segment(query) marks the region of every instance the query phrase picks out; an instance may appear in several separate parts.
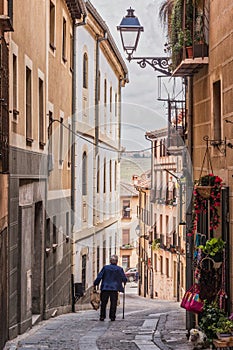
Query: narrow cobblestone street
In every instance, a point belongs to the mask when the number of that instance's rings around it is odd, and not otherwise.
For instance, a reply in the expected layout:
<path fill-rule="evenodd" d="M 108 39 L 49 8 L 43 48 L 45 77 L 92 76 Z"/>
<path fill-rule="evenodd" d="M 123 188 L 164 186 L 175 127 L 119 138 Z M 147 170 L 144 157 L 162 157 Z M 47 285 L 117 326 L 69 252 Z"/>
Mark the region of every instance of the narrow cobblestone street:
<path fill-rule="evenodd" d="M 41 349 L 64 350 L 62 349 L 77 350 L 156 350 L 160 349 L 165 350 L 171 349 L 184 350 L 192 348 L 188 342 L 186 337 L 185 322 L 185 312 L 180 308 L 179 303 L 166 301 L 147 299 L 137 296 L 137 289 L 136 285 L 132 284 L 127 286 L 126 290 L 125 313 L 124 320 L 122 317 L 122 296 L 120 306 L 118 307 L 117 318 L 114 323 L 107 319 L 103 322 L 99 321 L 99 311 L 88 310 L 62 315 L 40 323 L 24 334 L 6 344 L 5 350 L 12 350 L 17 349 L 22 350 Z"/>

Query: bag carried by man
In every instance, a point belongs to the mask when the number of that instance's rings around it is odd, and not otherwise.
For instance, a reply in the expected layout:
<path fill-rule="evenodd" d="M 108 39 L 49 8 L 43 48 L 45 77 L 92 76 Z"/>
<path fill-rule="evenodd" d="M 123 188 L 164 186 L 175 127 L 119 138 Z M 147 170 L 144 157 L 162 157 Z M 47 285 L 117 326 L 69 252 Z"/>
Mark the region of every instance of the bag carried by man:
<path fill-rule="evenodd" d="M 100 305 L 100 292 L 101 291 L 97 290 L 94 286 L 93 289 L 90 294 L 90 302 L 94 310 L 98 310 Z"/>

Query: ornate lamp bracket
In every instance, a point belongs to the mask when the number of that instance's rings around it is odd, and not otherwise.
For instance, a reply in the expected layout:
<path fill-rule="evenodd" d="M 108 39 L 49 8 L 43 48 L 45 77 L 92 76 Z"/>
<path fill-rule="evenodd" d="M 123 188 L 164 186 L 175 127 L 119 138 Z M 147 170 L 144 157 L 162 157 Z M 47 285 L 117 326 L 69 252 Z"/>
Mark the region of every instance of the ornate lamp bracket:
<path fill-rule="evenodd" d="M 148 64 L 149 65 L 156 71 L 158 71 L 163 74 L 169 76 L 171 76 L 171 72 L 169 70 L 169 58 L 167 57 L 136 57 L 130 56 L 132 57 L 128 57 L 129 62 L 130 61 L 135 59 L 141 68 L 145 68 Z"/>

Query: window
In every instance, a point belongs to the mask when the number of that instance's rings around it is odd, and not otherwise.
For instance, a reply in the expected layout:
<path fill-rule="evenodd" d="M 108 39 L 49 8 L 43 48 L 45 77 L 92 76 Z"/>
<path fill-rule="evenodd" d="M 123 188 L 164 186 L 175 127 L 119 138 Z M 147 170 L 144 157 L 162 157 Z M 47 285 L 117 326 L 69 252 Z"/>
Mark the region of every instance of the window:
<path fill-rule="evenodd" d="M 122 258 L 122 266 L 124 270 L 127 270 L 130 266 L 130 256 L 123 255 Z"/>
<path fill-rule="evenodd" d="M 104 83 L 104 104 L 106 107 L 107 101 L 107 81 L 105 78 Z"/>
<path fill-rule="evenodd" d="M 30 145 L 32 142 L 32 106 L 32 80 L 31 76 L 32 76 L 30 68 L 26 67 L 26 137 L 28 145 Z"/>
<path fill-rule="evenodd" d="M 57 225 L 56 220 L 56 216 L 53 216 L 53 244 L 57 244 L 57 227 L 56 223 Z"/>
<path fill-rule="evenodd" d="M 213 84 L 213 124 L 214 140 L 220 141 L 221 139 L 222 128 L 221 123 L 221 80 L 217 81 Z"/>
<path fill-rule="evenodd" d="M 117 163 L 115 160 L 115 169 L 114 184 L 114 188 L 116 192 L 117 186 Z"/>
<path fill-rule="evenodd" d="M 86 284 L 86 271 L 87 255 L 85 254 L 83 255 L 82 256 L 82 273 L 81 271 L 82 277 L 82 286 L 83 290 L 85 290 Z"/>
<path fill-rule="evenodd" d="M 164 257 L 160 256 L 160 273 L 163 274 L 163 258 Z"/>
<path fill-rule="evenodd" d="M 48 146 L 49 154 L 52 154 L 53 152 L 53 144 L 52 139 L 53 129 L 53 125 L 52 121 L 53 119 L 53 115 L 52 111 L 49 111 L 49 125 L 50 123 L 48 130 L 49 144 Z"/>
<path fill-rule="evenodd" d="M 52 171 L 54 167 L 53 152 L 53 125 L 52 121 L 53 119 L 53 115 L 52 111 L 49 111 L 49 119 L 48 136 L 48 171 L 50 172 Z"/>
<path fill-rule="evenodd" d="M 100 248 L 101 247 L 97 246 L 97 272 L 99 272 L 100 268 Z"/>
<path fill-rule="evenodd" d="M 19 114 L 18 109 L 18 86 L 17 71 L 18 67 L 17 56 L 13 54 L 13 116 L 14 120 L 16 119 L 18 114 Z"/>
<path fill-rule="evenodd" d="M 169 277 L 169 260 L 170 259 L 166 258 L 166 276 Z"/>
<path fill-rule="evenodd" d="M 86 152 L 83 153 L 82 162 L 82 195 L 87 195 L 87 156 Z"/>
<path fill-rule="evenodd" d="M 70 71 L 73 72 L 73 37 L 71 33 L 70 36 Z"/>
<path fill-rule="evenodd" d="M 97 181 L 96 179 L 97 183 L 97 193 L 99 193 L 100 189 L 100 164 L 99 155 L 97 158 Z"/>
<path fill-rule="evenodd" d="M 157 139 L 154 143 L 154 153 L 153 151 L 154 155 L 154 158 L 157 158 Z"/>
<path fill-rule="evenodd" d="M 115 117 L 117 117 L 117 105 L 118 107 L 117 102 L 117 93 L 115 93 Z"/>
<path fill-rule="evenodd" d="M 126 245 L 130 244 L 130 229 L 123 229 L 122 232 L 122 244 L 123 246 Z"/>
<path fill-rule="evenodd" d="M 110 87 L 110 112 L 112 112 L 112 87 Z"/>
<path fill-rule="evenodd" d="M 112 253 L 112 237 L 109 237 L 109 257 L 111 257 Z"/>
<path fill-rule="evenodd" d="M 156 271 L 158 271 L 157 258 L 157 254 L 154 254 L 154 271 L 158 272 Z"/>
<path fill-rule="evenodd" d="M 103 182 L 103 192 L 106 193 L 106 159 L 104 159 L 104 167 Z"/>
<path fill-rule="evenodd" d="M 40 148 L 42 148 L 43 150 L 45 143 L 44 136 L 44 87 L 43 80 L 39 78 L 39 115 L 39 142 Z"/>
<path fill-rule="evenodd" d="M 110 192 L 112 192 L 112 162 L 110 159 L 109 168 L 109 176 L 110 188 Z"/>
<path fill-rule="evenodd" d="M 46 221 L 46 247 L 47 249 L 50 245 L 50 218 L 47 218 Z"/>
<path fill-rule="evenodd" d="M 63 119 L 64 118 L 60 117 L 60 124 L 59 122 L 60 129 L 59 127 L 60 132 L 59 149 L 59 165 L 62 165 L 63 163 Z"/>
<path fill-rule="evenodd" d="M 163 215 L 160 214 L 160 234 L 164 233 L 163 232 Z"/>
<path fill-rule="evenodd" d="M 88 88 L 88 58 L 87 53 L 84 53 L 83 58 L 83 88 L 87 88 L 86 89 Z"/>
<path fill-rule="evenodd" d="M 66 27 L 66 20 L 67 19 L 63 18 L 63 28 L 62 43 L 62 58 L 64 63 L 68 62 L 67 61 L 66 45 L 66 35 L 67 37 L 66 30 L 67 30 Z"/>
<path fill-rule="evenodd" d="M 49 38 L 50 42 L 50 46 L 52 50 L 55 50 L 55 6 L 51 0 L 50 3 L 50 36 Z"/>
<path fill-rule="evenodd" d="M 125 218 L 130 218 L 130 209 L 131 211 L 130 206 L 130 200 L 123 200 L 123 210 L 122 217 Z"/>
<path fill-rule="evenodd" d="M 71 127 L 71 123 L 69 119 L 68 124 L 68 153 L 67 151 L 68 159 L 68 168 L 72 167 L 71 166 L 71 156 L 72 142 L 71 131 L 72 133 Z"/>
<path fill-rule="evenodd" d="M 103 244 L 103 265 L 106 265 L 106 242 L 104 239 Z"/>
<path fill-rule="evenodd" d="M 69 212 L 66 212 L 66 236 L 70 236 L 70 216 Z"/>

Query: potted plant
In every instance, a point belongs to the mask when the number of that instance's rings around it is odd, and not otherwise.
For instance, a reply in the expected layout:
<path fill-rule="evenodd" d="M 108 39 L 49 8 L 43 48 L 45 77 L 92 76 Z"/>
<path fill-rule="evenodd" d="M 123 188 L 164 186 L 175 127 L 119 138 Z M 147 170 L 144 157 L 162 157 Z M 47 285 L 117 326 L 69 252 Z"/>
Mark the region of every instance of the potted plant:
<path fill-rule="evenodd" d="M 158 239 L 154 239 L 151 246 L 152 250 L 158 250 L 160 247 L 160 240 Z"/>
<path fill-rule="evenodd" d="M 220 237 L 218 238 L 214 237 L 214 238 L 207 240 L 205 245 L 199 245 L 198 248 L 202 250 L 204 254 L 205 254 L 212 258 L 216 261 L 222 261 L 222 256 L 223 250 L 226 244 Z"/>
<path fill-rule="evenodd" d="M 222 316 L 217 323 L 217 325 L 215 329 L 216 334 L 218 338 L 218 339 L 228 341 L 232 339 L 233 325 L 233 321 L 228 318 L 224 316 Z"/>
<path fill-rule="evenodd" d="M 224 310 L 220 309 L 218 306 L 216 301 L 215 301 L 211 303 L 210 304 L 205 301 L 203 309 L 203 312 L 201 313 L 199 325 L 201 329 L 206 335 L 209 341 L 212 342 L 213 339 L 217 337 L 216 333 L 216 329 L 219 321 L 221 318 L 226 317 Z"/>

